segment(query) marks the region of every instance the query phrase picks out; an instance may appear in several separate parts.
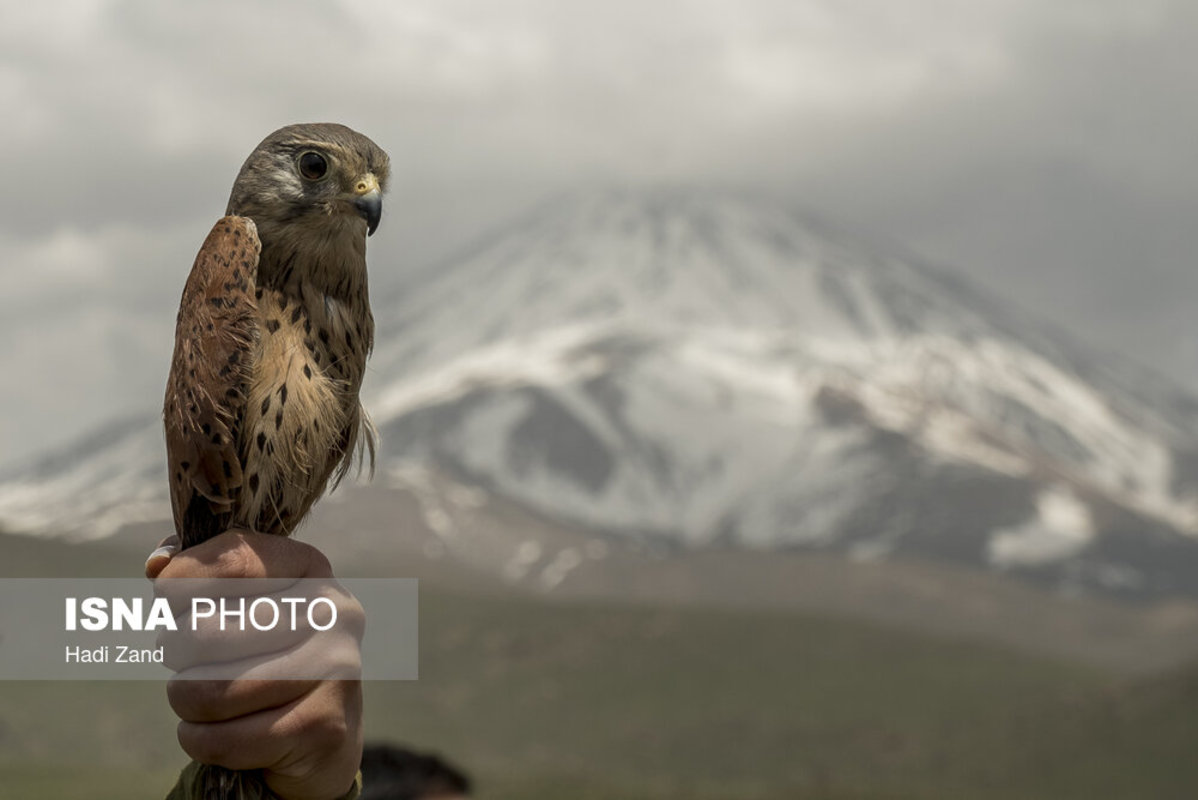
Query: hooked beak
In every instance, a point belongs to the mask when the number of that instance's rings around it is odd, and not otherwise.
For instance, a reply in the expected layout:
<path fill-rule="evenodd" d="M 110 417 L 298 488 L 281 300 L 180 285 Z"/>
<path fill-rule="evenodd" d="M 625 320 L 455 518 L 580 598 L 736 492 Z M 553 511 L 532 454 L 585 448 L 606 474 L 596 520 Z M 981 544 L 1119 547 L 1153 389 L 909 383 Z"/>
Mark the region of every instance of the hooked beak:
<path fill-rule="evenodd" d="M 377 228 L 381 218 L 382 204 L 382 197 L 381 188 L 375 174 L 367 173 L 359 178 L 353 188 L 354 199 L 353 203 L 358 214 L 367 222 L 368 236 L 373 234 Z"/>
<path fill-rule="evenodd" d="M 358 213 L 367 223 L 368 236 L 374 233 L 380 222 L 382 210 L 382 195 L 376 187 L 357 197 L 354 201 L 354 205 Z"/>

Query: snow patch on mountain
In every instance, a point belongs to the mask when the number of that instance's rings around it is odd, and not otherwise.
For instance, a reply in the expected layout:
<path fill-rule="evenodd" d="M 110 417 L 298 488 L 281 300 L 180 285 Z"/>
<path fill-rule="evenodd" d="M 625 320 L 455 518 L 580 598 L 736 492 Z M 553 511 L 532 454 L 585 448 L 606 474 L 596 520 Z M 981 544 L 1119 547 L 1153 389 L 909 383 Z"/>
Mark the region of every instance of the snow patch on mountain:
<path fill-rule="evenodd" d="M 104 538 L 131 522 L 168 520 L 171 515 L 166 480 L 164 439 L 159 419 L 136 416 L 109 424 L 92 436 L 65 450 L 48 455 L 29 468 L 10 472 L 0 478 L 0 525 L 5 531 L 28 533 L 67 533 L 78 539 Z"/>
<path fill-rule="evenodd" d="M 1037 500 L 1037 516 L 1021 526 L 997 530 L 989 543 L 990 557 L 993 563 L 1000 567 L 1039 565 L 1062 560 L 1080 553 L 1093 538 L 1095 531 L 1089 508 L 1067 489 L 1060 487 L 1053 487 L 1041 493 Z"/>

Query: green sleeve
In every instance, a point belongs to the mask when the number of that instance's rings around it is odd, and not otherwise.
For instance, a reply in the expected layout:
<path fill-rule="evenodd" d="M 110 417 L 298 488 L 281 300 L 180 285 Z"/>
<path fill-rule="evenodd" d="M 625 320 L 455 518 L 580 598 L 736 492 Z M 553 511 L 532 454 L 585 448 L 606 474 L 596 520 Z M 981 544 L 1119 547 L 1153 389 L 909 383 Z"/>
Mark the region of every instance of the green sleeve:
<path fill-rule="evenodd" d="M 198 778 L 203 766 L 193 760 L 183 769 L 176 783 L 164 800 L 202 800 L 199 793 Z M 358 800 L 363 785 L 360 771 L 356 776 L 353 784 L 350 789 L 340 800 Z M 273 797 L 262 800 L 274 800 Z"/>

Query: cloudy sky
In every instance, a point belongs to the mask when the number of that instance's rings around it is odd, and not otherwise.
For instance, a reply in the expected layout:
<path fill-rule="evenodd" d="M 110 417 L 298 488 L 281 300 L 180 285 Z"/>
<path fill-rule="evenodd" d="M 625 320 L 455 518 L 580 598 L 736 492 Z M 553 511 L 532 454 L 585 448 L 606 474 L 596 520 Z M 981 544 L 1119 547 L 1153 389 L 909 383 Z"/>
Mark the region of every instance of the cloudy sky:
<path fill-rule="evenodd" d="M 70 0 L 42 3 L 0 1 L 0 160 L 6 171 L 0 186 L 0 371 L 0 463 L 63 442 L 113 415 L 158 406 L 178 294 L 197 245 L 222 209 L 239 163 L 266 133 L 287 122 L 335 119 L 365 132 L 392 154 L 395 179 L 381 231 L 370 242 L 375 282 L 397 282 L 548 194 L 602 182 L 711 183 L 756 189 L 959 270 L 1101 347 L 1122 351 L 1198 385 L 1198 271 L 1192 264 L 1198 248 L 1198 121 L 1195 5 L 1147 0 L 837 0 L 576 0 L 213 2 Z"/>

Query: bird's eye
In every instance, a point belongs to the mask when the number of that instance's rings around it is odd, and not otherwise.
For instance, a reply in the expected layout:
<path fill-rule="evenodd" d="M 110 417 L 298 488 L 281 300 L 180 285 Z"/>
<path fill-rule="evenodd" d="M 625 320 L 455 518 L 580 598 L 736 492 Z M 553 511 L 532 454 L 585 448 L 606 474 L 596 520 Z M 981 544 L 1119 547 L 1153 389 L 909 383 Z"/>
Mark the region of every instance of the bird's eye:
<path fill-rule="evenodd" d="M 326 174 L 328 166 L 325 158 L 317 152 L 305 152 L 300 157 L 298 162 L 299 170 L 303 177 L 312 180 L 318 180 Z"/>

